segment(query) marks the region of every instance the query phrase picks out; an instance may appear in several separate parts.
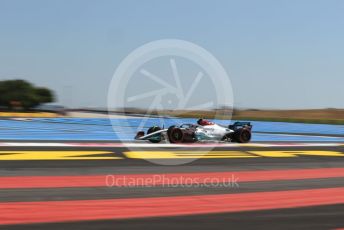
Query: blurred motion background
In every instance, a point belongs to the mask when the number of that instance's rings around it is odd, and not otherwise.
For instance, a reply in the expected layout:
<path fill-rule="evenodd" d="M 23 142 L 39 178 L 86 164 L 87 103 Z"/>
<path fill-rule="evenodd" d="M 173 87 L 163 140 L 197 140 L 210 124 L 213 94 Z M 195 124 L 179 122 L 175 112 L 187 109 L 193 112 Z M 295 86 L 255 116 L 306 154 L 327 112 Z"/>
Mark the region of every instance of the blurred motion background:
<path fill-rule="evenodd" d="M 22 79 L 36 86 L 50 89 L 54 95 L 47 102 L 56 102 L 38 108 L 61 111 L 63 107 L 71 109 L 106 110 L 107 88 L 115 70 L 123 58 L 137 47 L 153 40 L 171 38 L 191 41 L 207 49 L 220 61 L 230 76 L 234 93 L 234 119 L 271 119 L 331 123 L 342 124 L 344 117 L 343 111 L 344 105 L 343 99 L 344 71 L 342 62 L 344 53 L 344 30 L 343 1 L 338 0 L 324 1 L 319 0 L 289 1 L 274 1 L 270 0 L 254 1 L 172 1 L 139 1 L 135 0 L 123 1 L 97 1 L 89 0 L 55 1 L 33 0 L 28 1 L 12 0 L 0 0 L 0 80 Z M 18 106 L 18 100 L 13 100 L 10 110 Z M 202 112 L 205 117 L 211 114 Z"/>

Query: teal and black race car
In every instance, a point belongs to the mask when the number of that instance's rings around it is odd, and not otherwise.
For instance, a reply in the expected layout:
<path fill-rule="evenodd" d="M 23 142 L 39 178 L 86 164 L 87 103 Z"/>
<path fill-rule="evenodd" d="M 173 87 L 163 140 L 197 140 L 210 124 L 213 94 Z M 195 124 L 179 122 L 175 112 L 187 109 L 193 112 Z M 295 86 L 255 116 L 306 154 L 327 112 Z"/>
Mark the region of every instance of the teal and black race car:
<path fill-rule="evenodd" d="M 246 143 L 251 140 L 252 132 L 252 126 L 250 122 L 235 122 L 234 124 L 226 126 L 219 125 L 209 121 L 203 119 L 199 119 L 196 124 L 184 124 L 177 126 L 171 126 L 167 129 L 163 129 L 158 126 L 155 126 L 148 128 L 146 135 L 144 131 L 139 131 L 135 137 L 136 140 L 147 140 L 153 143 L 158 143 L 165 140 L 171 143 L 184 143 L 205 142 L 214 141 L 229 142 Z"/>

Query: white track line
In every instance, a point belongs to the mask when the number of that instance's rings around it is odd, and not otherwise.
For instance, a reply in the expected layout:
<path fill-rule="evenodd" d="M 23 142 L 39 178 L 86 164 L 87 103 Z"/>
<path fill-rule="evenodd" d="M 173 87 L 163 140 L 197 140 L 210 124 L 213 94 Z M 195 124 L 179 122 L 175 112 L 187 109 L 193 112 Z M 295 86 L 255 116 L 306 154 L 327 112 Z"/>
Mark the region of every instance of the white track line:
<path fill-rule="evenodd" d="M 344 146 L 344 143 L 293 143 L 295 142 L 287 143 L 249 143 L 245 144 L 233 143 L 207 143 L 185 144 L 168 144 L 170 143 L 163 144 L 141 143 L 112 143 L 110 142 L 106 143 L 88 142 L 76 143 L 78 142 L 72 143 L 65 142 L 63 143 L 45 142 L 41 143 L 35 142 L 0 142 L 0 147 L 128 147 L 151 148 L 157 147 L 160 148 L 168 147 L 179 148 L 193 148 L 198 147 L 196 148 L 202 147 L 206 148 L 213 147 L 271 147 L 322 147 L 327 146 L 331 147 L 336 146 Z"/>
<path fill-rule="evenodd" d="M 268 135 L 282 136 L 299 137 L 307 137 L 314 138 L 312 137 L 317 138 L 342 138 L 342 136 L 336 136 L 320 135 L 315 135 L 299 134 L 290 134 L 274 133 L 269 133 L 257 132 L 257 134 L 262 135 L 270 136 Z"/>

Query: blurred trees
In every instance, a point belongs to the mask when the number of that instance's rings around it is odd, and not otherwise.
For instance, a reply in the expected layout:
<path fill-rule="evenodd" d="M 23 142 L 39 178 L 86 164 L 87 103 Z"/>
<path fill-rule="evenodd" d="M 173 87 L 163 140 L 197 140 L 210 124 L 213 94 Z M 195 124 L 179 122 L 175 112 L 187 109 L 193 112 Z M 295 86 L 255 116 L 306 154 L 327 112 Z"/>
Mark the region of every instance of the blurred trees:
<path fill-rule="evenodd" d="M 53 93 L 50 89 L 41 87 L 36 87 L 30 83 L 24 80 L 7 80 L 3 81 L 0 81 L 0 107 L 4 107 L 8 109 L 15 110 L 28 110 L 39 105 L 43 103 L 47 103 L 52 102 L 55 100 Z"/>

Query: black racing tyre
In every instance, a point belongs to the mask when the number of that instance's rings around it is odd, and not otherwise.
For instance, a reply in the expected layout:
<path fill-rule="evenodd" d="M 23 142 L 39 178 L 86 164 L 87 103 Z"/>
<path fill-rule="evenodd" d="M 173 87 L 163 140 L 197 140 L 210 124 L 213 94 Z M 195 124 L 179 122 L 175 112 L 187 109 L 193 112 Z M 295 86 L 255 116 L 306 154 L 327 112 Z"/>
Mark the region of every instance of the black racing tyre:
<path fill-rule="evenodd" d="M 151 137 L 153 138 L 148 140 L 153 143 L 157 143 L 161 142 L 162 138 L 161 139 L 161 134 L 157 134 L 156 137 L 154 134 L 154 137 Z M 149 128 L 147 132 L 147 135 L 154 132 L 161 130 L 162 129 L 158 126 L 153 126 Z"/>
<path fill-rule="evenodd" d="M 169 140 L 172 143 L 181 143 L 183 142 L 183 138 L 184 134 L 182 130 L 180 128 L 173 126 L 169 127 L 169 128 L 167 132 Z"/>
<path fill-rule="evenodd" d="M 239 128 L 241 129 L 237 129 L 234 134 L 234 140 L 239 143 L 248 143 L 251 139 L 251 137 L 252 135 L 250 130 L 245 128 Z"/>
<path fill-rule="evenodd" d="M 167 131 L 167 136 L 170 137 L 170 135 L 173 129 L 177 127 L 174 125 L 173 125 L 169 127 Z"/>

